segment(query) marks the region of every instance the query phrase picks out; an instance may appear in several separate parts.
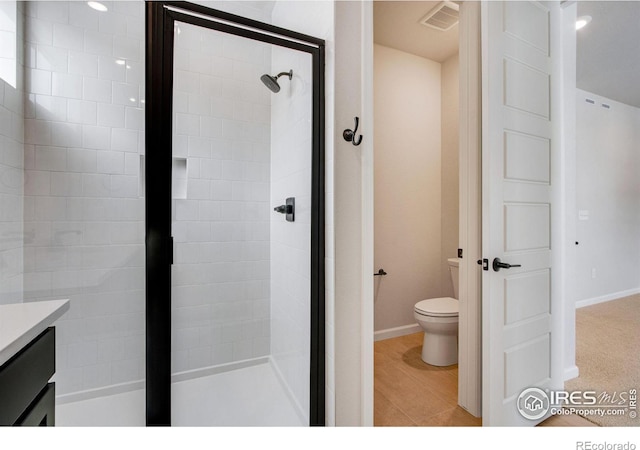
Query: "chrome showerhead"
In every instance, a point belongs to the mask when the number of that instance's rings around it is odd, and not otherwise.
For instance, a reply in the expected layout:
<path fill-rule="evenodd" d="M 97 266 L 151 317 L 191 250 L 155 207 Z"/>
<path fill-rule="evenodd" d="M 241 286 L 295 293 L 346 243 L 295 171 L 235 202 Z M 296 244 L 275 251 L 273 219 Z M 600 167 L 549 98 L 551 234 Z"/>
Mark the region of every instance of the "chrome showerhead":
<path fill-rule="evenodd" d="M 282 76 L 287 76 L 291 81 L 293 73 L 291 69 L 289 72 L 282 72 L 275 76 L 273 76 L 266 74 L 262 75 L 260 78 L 264 85 L 273 92 L 278 93 L 281 89 L 279 84 L 277 80 Z"/>

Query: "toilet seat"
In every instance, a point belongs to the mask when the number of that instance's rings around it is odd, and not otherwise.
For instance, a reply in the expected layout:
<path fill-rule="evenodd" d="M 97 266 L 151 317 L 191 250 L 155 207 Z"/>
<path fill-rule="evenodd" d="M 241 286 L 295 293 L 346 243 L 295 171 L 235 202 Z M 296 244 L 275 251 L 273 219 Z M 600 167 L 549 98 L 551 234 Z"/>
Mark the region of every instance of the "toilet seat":
<path fill-rule="evenodd" d="M 450 297 L 444 297 L 442 298 L 435 298 L 423 300 L 415 304 L 414 308 L 414 312 L 423 316 L 438 317 L 457 317 L 459 312 L 459 301 Z"/>

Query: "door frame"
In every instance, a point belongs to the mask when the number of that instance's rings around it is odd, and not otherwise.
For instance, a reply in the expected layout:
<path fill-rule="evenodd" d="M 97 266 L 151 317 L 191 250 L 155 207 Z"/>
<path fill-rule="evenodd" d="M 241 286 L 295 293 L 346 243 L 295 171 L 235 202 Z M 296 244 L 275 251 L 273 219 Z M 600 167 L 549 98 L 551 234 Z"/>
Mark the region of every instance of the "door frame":
<path fill-rule="evenodd" d="M 480 13 L 479 2 L 462 2 L 461 7 L 460 34 L 461 55 L 460 62 L 460 211 L 459 244 L 465 254 L 460 263 L 459 364 L 459 381 L 458 404 L 475 416 L 480 418 L 481 412 L 482 379 L 481 356 L 481 306 L 480 273 L 475 259 L 480 258 L 481 232 L 480 226 L 481 188 L 480 172 L 480 96 Z M 373 320 L 374 310 L 372 273 L 373 266 L 373 209 L 374 205 L 373 190 L 373 149 L 362 154 L 362 177 L 363 181 L 362 202 L 363 268 L 362 274 L 363 318 L 362 322 L 363 338 L 362 364 L 363 424 L 373 426 Z M 363 34 L 363 97 L 373 96 L 372 82 L 368 78 L 373 72 L 373 48 L 373 31 Z M 369 117 L 368 134 L 373 137 L 373 101 L 363 101 L 363 117 Z M 373 29 L 373 8 L 370 2 L 364 2 L 363 14 L 366 32 L 368 23 Z"/>
<path fill-rule="evenodd" d="M 480 2 L 462 2 L 461 7 L 461 18 L 469 11 L 468 20 L 460 22 L 461 44 L 463 36 L 475 44 L 474 50 L 467 55 L 467 61 L 474 60 L 469 64 L 466 82 L 471 83 L 461 87 L 461 111 L 467 108 L 466 118 L 461 115 L 460 134 L 461 147 L 460 162 L 461 175 L 469 176 L 477 174 L 477 181 L 469 178 L 465 184 L 460 186 L 460 245 L 466 253 L 460 268 L 460 296 L 466 289 L 468 302 L 477 301 L 473 311 L 461 304 L 460 323 L 468 322 L 466 342 L 460 342 L 459 383 L 459 396 L 458 403 L 478 418 L 482 411 L 482 342 L 481 311 L 482 307 L 481 274 L 476 268 L 476 259 L 480 259 L 481 249 L 481 193 L 480 164 L 481 148 L 480 111 L 481 107 Z M 562 188 L 559 200 L 568 207 L 561 219 L 555 222 L 552 232 L 559 239 L 555 241 L 562 250 L 558 273 L 563 282 L 558 287 L 556 295 L 563 303 L 561 317 L 556 318 L 561 322 L 562 338 L 566 346 L 562 360 L 554 361 L 565 371 L 564 380 L 577 376 L 578 370 L 575 364 L 575 300 L 572 296 L 572 287 L 568 269 L 575 257 L 573 247 L 575 202 L 572 189 L 573 179 L 564 175 L 561 169 L 560 180 Z M 563 169 L 575 169 L 575 100 L 572 89 L 575 85 L 575 52 L 575 0 L 561 1 L 563 22 L 562 37 L 564 45 L 562 102 L 565 116 L 562 126 L 562 144 L 564 148 L 561 165 Z M 373 377 L 372 351 L 373 323 L 371 319 L 374 306 L 372 288 L 362 291 L 362 381 L 360 386 L 363 399 L 362 424 L 373 424 L 373 391 L 370 381 Z M 362 202 L 362 236 L 368 236 L 372 229 L 373 191 L 363 189 Z M 372 73 L 374 56 L 367 49 L 373 42 L 372 33 L 363 33 L 363 74 Z M 363 249 L 362 287 L 372 285 L 369 267 L 373 268 L 373 252 Z M 363 153 L 361 172 L 363 179 L 367 179 L 373 171 L 373 161 L 371 152 Z M 367 0 L 363 2 L 365 29 L 373 19 L 371 1 Z M 363 116 L 373 117 L 372 105 L 364 102 Z M 470 90 L 466 106 L 462 93 L 465 87 Z M 461 58 L 460 73 L 460 83 L 464 83 L 464 73 Z M 372 240 L 365 239 L 363 245 L 372 245 Z M 471 225 L 471 220 L 478 220 L 478 226 Z M 462 220 L 465 214 L 468 219 L 466 225 Z M 461 375 L 462 371 L 466 371 L 465 382 Z M 370 92 L 365 86 L 362 94 Z M 461 145 L 468 141 L 466 148 Z"/>
<path fill-rule="evenodd" d="M 482 417 L 482 272 L 476 262 L 482 258 L 482 187 L 481 164 L 482 135 L 481 46 L 480 2 L 463 2 L 460 7 L 459 42 L 460 109 L 459 180 L 460 198 L 459 213 L 459 247 L 464 251 L 459 267 L 459 347 L 458 404 L 476 417 Z"/>
<path fill-rule="evenodd" d="M 312 58 L 312 155 L 311 208 L 310 371 L 310 403 L 309 420 L 311 426 L 323 426 L 325 422 L 325 164 L 325 44 L 324 40 L 225 12 L 186 2 L 160 1 L 146 3 L 146 55 L 145 164 L 147 173 L 154 175 L 145 177 L 146 315 L 146 425 L 171 425 L 171 267 L 173 263 L 172 212 L 171 184 L 172 174 L 173 70 L 174 36 L 174 22 L 178 21 L 308 53 Z"/>

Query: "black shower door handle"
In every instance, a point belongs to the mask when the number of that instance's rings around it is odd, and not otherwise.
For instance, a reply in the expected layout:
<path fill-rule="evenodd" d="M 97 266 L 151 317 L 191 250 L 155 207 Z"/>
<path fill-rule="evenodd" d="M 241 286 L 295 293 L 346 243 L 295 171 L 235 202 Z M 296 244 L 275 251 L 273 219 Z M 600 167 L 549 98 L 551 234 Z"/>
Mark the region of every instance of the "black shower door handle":
<path fill-rule="evenodd" d="M 274 208 L 274 211 L 286 215 L 286 220 L 289 222 L 294 222 L 295 218 L 295 197 L 291 197 L 286 199 L 286 204 L 278 206 Z"/>
<path fill-rule="evenodd" d="M 293 209 L 291 205 L 281 205 L 274 208 L 274 211 L 283 214 L 288 214 L 292 213 Z"/>

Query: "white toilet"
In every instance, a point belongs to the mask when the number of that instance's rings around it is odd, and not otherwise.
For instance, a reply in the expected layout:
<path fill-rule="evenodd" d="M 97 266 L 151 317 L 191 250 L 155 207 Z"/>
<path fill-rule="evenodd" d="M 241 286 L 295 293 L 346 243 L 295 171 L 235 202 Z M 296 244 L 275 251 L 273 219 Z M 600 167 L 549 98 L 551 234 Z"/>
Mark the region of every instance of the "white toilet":
<path fill-rule="evenodd" d="M 458 258 L 449 258 L 448 261 L 450 274 L 453 284 L 455 298 L 450 297 L 426 299 L 414 304 L 414 317 L 424 331 L 424 337 L 422 351 L 422 360 L 428 364 L 436 366 L 445 366 L 456 364 L 458 360 L 458 314 L 459 310 L 458 295 L 458 270 L 459 262 Z"/>

